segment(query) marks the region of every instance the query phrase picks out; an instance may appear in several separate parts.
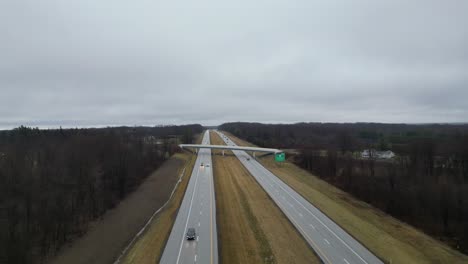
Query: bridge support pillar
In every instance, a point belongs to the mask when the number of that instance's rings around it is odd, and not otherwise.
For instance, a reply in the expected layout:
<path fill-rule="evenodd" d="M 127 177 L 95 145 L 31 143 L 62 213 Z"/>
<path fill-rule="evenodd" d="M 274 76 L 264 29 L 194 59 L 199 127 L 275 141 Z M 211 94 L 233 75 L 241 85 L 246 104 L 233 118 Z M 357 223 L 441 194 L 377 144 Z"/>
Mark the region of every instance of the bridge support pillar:
<path fill-rule="evenodd" d="M 253 154 L 253 158 L 256 159 L 256 156 L 254 151 Z"/>
<path fill-rule="evenodd" d="M 222 156 L 224 156 L 225 152 L 224 154 L 224 150 L 222 150 Z"/>

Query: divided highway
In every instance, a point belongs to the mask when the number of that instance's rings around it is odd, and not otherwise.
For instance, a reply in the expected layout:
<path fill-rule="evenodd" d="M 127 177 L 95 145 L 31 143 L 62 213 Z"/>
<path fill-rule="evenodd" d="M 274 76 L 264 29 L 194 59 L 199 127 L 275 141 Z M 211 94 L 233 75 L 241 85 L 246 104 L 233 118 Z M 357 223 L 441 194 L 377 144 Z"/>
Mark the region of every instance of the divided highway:
<path fill-rule="evenodd" d="M 326 263 L 342 263 L 347 264 L 362 263 L 367 264 L 384 263 L 374 255 L 345 231 L 285 183 L 255 160 L 250 157 L 245 151 L 233 150 L 233 152 L 241 162 L 290 220 L 323 261 Z M 226 136 L 220 132 L 216 131 L 228 146 L 234 146 L 237 145 Z"/>
<path fill-rule="evenodd" d="M 211 149 L 200 149 L 192 173 L 188 186 L 169 238 L 162 256 L 160 263 L 166 264 L 183 263 L 193 263 L 214 264 L 218 263 L 218 251 L 217 244 L 215 200 L 211 155 Z M 187 229 L 192 227 L 196 229 L 196 238 L 190 241 L 186 239 L 186 235 Z M 206 131 L 203 137 L 202 144 L 210 144 L 209 131 Z"/>

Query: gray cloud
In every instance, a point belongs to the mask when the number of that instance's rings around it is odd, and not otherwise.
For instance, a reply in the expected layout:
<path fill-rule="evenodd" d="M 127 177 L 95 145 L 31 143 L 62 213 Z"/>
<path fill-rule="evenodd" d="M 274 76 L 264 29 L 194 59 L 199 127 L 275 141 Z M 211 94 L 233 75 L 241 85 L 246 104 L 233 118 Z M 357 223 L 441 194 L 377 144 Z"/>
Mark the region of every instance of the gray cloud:
<path fill-rule="evenodd" d="M 19 0 L 0 2 L 0 127 L 7 128 L 23 124 L 46 127 L 53 126 L 143 125 L 197 122 L 211 124 L 237 120 L 273 122 L 320 121 L 354 122 L 359 121 L 402 122 L 466 122 L 468 114 L 468 43 L 468 2 L 460 0 L 440 1 L 316 1 L 194 1 L 190 2 L 144 1 L 100 1 Z"/>

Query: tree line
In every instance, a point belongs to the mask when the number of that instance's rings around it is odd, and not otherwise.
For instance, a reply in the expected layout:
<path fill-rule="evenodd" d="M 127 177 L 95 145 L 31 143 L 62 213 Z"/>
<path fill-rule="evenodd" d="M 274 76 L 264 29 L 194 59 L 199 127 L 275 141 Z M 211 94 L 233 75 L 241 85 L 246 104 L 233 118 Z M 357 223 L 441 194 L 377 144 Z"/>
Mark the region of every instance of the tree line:
<path fill-rule="evenodd" d="M 444 241 L 453 247 L 468 254 L 468 125 L 418 125 L 361 123 L 351 124 L 304 123 L 285 125 L 250 123 L 224 123 L 220 128 L 261 146 L 287 149 L 292 147 L 300 153 L 291 160 L 317 176 L 391 215 L 420 229 L 436 238 Z M 380 160 L 375 157 L 361 158 L 358 153 L 364 149 L 372 149 L 393 150 L 398 156 L 390 160 Z"/>
<path fill-rule="evenodd" d="M 94 129 L 65 129 L 43 130 L 35 128 L 21 127 L 7 131 L 0 131 L 0 263 L 41 263 L 50 255 L 56 253 L 61 246 L 86 232 L 89 222 L 103 215 L 106 211 L 114 206 L 141 183 L 143 179 L 162 164 L 166 158 L 177 151 L 177 143 L 191 141 L 194 134 L 202 132 L 203 128 L 199 125 L 151 127 L 125 127 Z M 147 141 L 148 138 L 160 140 Z"/>

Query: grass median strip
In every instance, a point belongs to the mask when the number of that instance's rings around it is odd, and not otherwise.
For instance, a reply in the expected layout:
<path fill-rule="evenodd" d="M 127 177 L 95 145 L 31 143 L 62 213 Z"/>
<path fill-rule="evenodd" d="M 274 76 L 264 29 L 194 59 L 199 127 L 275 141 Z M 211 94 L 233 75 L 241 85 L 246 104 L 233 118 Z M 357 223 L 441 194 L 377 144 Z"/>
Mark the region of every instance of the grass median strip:
<path fill-rule="evenodd" d="M 277 164 L 271 156 L 258 159 L 263 165 L 295 190 L 368 248 L 387 263 L 468 263 L 468 258 L 464 255 L 410 226 L 361 201 L 289 162 Z M 241 146 L 254 146 L 250 143 L 246 142 L 226 133 L 235 143 Z"/>
<path fill-rule="evenodd" d="M 213 166 L 215 178 L 218 234 L 218 239 L 221 263 L 321 263 L 313 251 L 281 211 L 261 187 L 242 165 L 239 160 L 228 150 L 225 157 L 220 155 L 221 151 L 215 149 L 213 159 Z M 212 144 L 224 144 L 218 135 L 212 133 L 211 138 Z"/>

